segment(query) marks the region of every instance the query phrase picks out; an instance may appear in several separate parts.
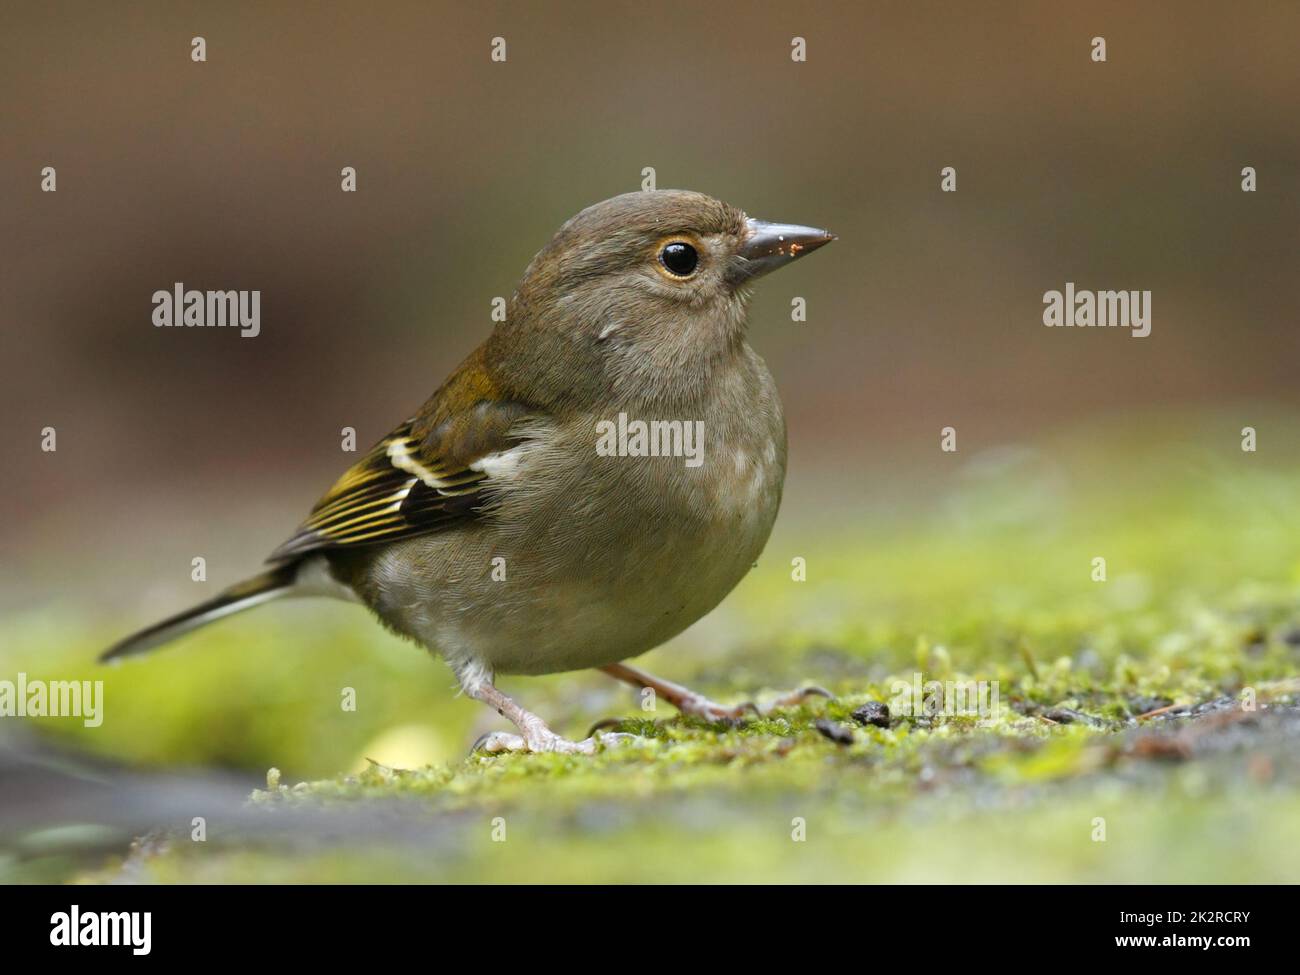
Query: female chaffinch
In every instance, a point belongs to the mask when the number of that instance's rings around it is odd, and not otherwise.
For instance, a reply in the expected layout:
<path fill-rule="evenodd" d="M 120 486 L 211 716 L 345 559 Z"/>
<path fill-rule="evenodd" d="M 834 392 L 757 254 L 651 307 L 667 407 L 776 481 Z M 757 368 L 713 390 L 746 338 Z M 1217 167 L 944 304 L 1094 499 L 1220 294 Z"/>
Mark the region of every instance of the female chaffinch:
<path fill-rule="evenodd" d="M 627 193 L 587 208 L 568 221 L 531 262 L 508 305 L 506 318 L 413 416 L 380 441 L 320 499 L 300 528 L 269 557 L 271 568 L 202 604 L 128 637 L 104 653 L 104 661 L 140 653 L 229 614 L 284 596 L 325 595 L 362 602 L 388 627 L 445 658 L 466 693 L 513 721 L 519 734 L 494 733 L 480 743 L 486 750 L 593 752 L 600 737 L 570 742 L 493 686 L 495 674 L 537 674 L 591 667 L 654 692 L 682 711 L 712 720 L 737 719 L 754 705 L 725 706 L 621 663 L 668 640 L 715 607 L 753 565 L 771 532 L 787 467 L 783 410 L 771 375 L 746 340 L 748 289 L 756 278 L 836 239 L 822 229 L 762 222 L 703 194 L 679 190 Z M 824 690 L 810 688 L 778 699 L 778 706 Z"/>

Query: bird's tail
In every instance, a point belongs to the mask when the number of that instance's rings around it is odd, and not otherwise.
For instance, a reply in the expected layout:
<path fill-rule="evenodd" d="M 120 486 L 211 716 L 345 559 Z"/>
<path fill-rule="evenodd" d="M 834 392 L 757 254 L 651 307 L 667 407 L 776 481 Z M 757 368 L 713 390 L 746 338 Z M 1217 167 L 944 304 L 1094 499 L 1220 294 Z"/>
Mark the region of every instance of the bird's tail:
<path fill-rule="evenodd" d="M 100 655 L 100 663 L 146 652 L 217 620 L 288 594 L 293 590 L 300 563 L 286 563 L 232 586 L 218 595 L 186 611 L 179 613 L 123 639 Z"/>

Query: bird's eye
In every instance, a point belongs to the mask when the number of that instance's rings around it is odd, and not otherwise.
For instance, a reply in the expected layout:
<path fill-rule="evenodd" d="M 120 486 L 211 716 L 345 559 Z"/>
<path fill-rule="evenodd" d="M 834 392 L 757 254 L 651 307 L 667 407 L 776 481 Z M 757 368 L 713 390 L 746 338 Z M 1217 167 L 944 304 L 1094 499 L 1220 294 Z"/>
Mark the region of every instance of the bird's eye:
<path fill-rule="evenodd" d="M 673 276 L 679 278 L 686 278 L 693 274 L 698 265 L 699 259 L 696 249 L 688 243 L 675 241 L 664 246 L 659 253 L 659 260 L 663 267 Z"/>

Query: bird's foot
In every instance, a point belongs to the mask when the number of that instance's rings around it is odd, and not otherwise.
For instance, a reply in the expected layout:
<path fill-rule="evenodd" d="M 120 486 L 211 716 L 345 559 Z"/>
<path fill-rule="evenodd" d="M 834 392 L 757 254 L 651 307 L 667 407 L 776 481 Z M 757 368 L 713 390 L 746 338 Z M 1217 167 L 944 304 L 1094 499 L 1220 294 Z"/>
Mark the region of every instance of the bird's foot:
<path fill-rule="evenodd" d="M 753 701 L 747 701 L 732 706 L 722 705 L 694 692 L 687 691 L 684 695 L 669 697 L 669 701 L 681 714 L 700 718 L 707 721 L 735 723 L 750 715 L 767 716 L 779 709 L 798 705 L 813 697 L 834 698 L 830 692 L 818 686 L 810 686 L 780 695 L 761 705 Z"/>
<path fill-rule="evenodd" d="M 683 715 L 698 717 L 711 722 L 735 723 L 750 715 L 767 716 L 777 709 L 799 705 L 811 697 L 834 698 L 830 692 L 818 686 L 809 686 L 780 695 L 762 705 L 749 701 L 732 706 L 721 705 L 685 687 L 641 671 L 628 665 L 619 663 L 603 666 L 600 670 L 614 678 L 652 692 L 672 705 Z"/>
<path fill-rule="evenodd" d="M 582 741 L 573 741 L 553 732 L 539 716 L 525 709 L 493 686 L 489 678 L 470 673 L 458 675 L 467 694 L 488 705 L 515 724 L 519 733 L 503 732 L 492 732 L 480 738 L 471 750 L 492 753 L 511 752 L 575 754 L 594 754 L 601 747 L 620 744 L 635 739 L 634 735 L 612 733 L 592 734 Z"/>
<path fill-rule="evenodd" d="M 531 727 L 526 735 L 497 731 L 483 736 L 475 745 L 474 749 L 494 754 L 504 752 L 576 754 L 594 755 L 598 748 L 622 744 L 634 739 L 634 735 L 619 733 L 597 734 L 580 741 L 569 740 L 543 727 Z"/>

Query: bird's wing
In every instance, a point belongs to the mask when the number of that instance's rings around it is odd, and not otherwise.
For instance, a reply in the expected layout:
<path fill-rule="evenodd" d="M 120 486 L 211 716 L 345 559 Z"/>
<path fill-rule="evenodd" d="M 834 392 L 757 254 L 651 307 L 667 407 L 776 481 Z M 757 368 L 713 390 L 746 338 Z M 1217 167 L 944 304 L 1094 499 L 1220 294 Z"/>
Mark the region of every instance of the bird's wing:
<path fill-rule="evenodd" d="M 480 352 L 474 355 L 441 387 L 415 417 L 396 428 L 342 476 L 316 504 L 304 524 L 267 559 L 274 562 L 297 558 L 312 551 L 375 544 L 432 532 L 477 516 L 495 488 L 481 462 L 524 441 L 518 427 L 538 415 L 529 406 L 504 396 L 487 375 Z"/>

